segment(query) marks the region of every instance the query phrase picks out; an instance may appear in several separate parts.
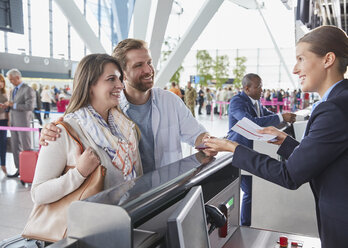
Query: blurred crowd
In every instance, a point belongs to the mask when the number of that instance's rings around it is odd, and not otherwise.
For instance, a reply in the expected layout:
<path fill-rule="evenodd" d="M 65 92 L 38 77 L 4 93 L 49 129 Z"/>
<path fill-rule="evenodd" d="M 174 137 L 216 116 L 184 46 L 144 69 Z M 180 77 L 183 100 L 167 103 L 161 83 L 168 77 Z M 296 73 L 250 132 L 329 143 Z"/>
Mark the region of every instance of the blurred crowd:
<path fill-rule="evenodd" d="M 233 96 L 234 96 L 241 92 L 241 89 L 230 86 L 216 88 L 213 86 L 206 87 L 201 85 L 195 85 L 195 89 L 189 81 L 185 87 L 186 88 L 181 87 L 173 81 L 170 88 L 166 87 L 164 89 L 172 92 L 181 98 L 191 110 L 192 114 L 195 116 L 194 108 L 198 105 L 198 114 L 200 115 L 204 113 L 209 114 L 213 113 L 215 114 L 228 115 L 228 105 Z M 261 96 L 261 102 L 266 108 L 275 113 L 282 113 L 283 111 L 292 112 L 309 107 L 310 105 L 319 100 L 319 95 L 316 93 L 303 92 L 299 89 L 292 90 L 288 89 L 263 89 Z"/>

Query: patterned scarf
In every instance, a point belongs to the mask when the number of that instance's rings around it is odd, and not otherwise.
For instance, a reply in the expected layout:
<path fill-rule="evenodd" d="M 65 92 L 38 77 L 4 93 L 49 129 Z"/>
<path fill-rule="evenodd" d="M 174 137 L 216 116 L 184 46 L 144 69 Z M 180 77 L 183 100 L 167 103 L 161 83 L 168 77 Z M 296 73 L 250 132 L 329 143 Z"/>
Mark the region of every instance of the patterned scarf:
<path fill-rule="evenodd" d="M 91 105 L 89 105 L 65 116 L 66 119 L 72 118 L 77 119 L 79 123 L 87 132 L 96 144 L 108 154 L 114 166 L 123 172 L 124 178 L 127 181 L 136 177 L 135 165 L 138 159 L 137 140 L 134 132 L 135 127 L 134 123 L 129 120 L 120 113 L 116 108 L 110 109 L 108 119 L 109 124 L 95 111 Z"/>

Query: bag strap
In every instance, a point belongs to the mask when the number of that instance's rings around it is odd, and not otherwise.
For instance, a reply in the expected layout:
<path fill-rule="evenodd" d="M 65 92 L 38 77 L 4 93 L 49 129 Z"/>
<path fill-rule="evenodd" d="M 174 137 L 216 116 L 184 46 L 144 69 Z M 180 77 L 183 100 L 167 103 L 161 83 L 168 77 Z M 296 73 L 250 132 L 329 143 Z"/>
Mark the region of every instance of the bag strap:
<path fill-rule="evenodd" d="M 81 153 L 83 153 L 84 149 L 82 143 L 79 138 L 77 133 L 76 132 L 69 123 L 68 123 L 64 121 L 58 121 L 54 124 L 58 125 L 56 124 L 61 124 L 65 129 L 68 134 L 78 145 L 80 149 Z"/>

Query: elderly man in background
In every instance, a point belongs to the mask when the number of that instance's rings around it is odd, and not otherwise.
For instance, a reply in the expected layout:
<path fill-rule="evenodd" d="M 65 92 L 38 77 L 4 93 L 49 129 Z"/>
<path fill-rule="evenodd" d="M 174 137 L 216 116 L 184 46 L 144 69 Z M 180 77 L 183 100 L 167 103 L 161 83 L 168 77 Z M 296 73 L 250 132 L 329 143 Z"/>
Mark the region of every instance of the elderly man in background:
<path fill-rule="evenodd" d="M 14 88 L 10 93 L 10 101 L 4 103 L 10 110 L 10 126 L 15 127 L 30 127 L 30 122 L 33 118 L 32 113 L 36 105 L 36 95 L 34 90 L 29 86 L 22 81 L 22 77 L 21 72 L 17 69 L 12 69 L 7 72 L 7 77 L 14 87 Z M 19 153 L 22 151 L 31 149 L 31 136 L 30 132 L 11 131 L 11 147 L 13 155 L 15 166 L 18 170 L 12 175 L 8 175 L 8 177 L 19 177 Z"/>

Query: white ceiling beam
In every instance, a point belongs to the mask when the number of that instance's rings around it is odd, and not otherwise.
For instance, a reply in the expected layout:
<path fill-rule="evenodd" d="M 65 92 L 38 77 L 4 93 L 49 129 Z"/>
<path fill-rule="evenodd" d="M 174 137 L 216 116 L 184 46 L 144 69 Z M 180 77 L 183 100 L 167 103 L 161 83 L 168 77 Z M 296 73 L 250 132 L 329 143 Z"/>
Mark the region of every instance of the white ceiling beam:
<path fill-rule="evenodd" d="M 165 61 L 163 68 L 161 68 L 155 81 L 157 87 L 163 87 L 170 79 L 177 69 L 181 64 L 183 60 L 193 45 L 205 28 L 214 15 L 218 10 L 224 0 L 206 0 L 206 1 L 189 27 L 178 44 L 176 48 L 170 55 L 167 61 Z"/>
<path fill-rule="evenodd" d="M 151 52 L 153 65 L 156 69 L 161 54 L 161 50 L 164 39 L 165 34 L 169 18 L 172 8 L 173 0 L 158 0 L 157 4 L 156 15 L 155 13 L 154 23 L 152 31 L 151 38 L 149 46 Z"/>
<path fill-rule="evenodd" d="M 55 2 L 70 23 L 91 52 L 94 53 L 106 53 L 105 49 L 94 32 L 77 6 L 74 1 L 68 0 L 55 0 Z"/>
<path fill-rule="evenodd" d="M 139 0 L 135 2 L 135 4 L 133 18 L 133 38 L 137 39 L 146 40 L 147 31 L 148 27 L 149 19 L 151 8 L 151 4 L 152 0 Z"/>

